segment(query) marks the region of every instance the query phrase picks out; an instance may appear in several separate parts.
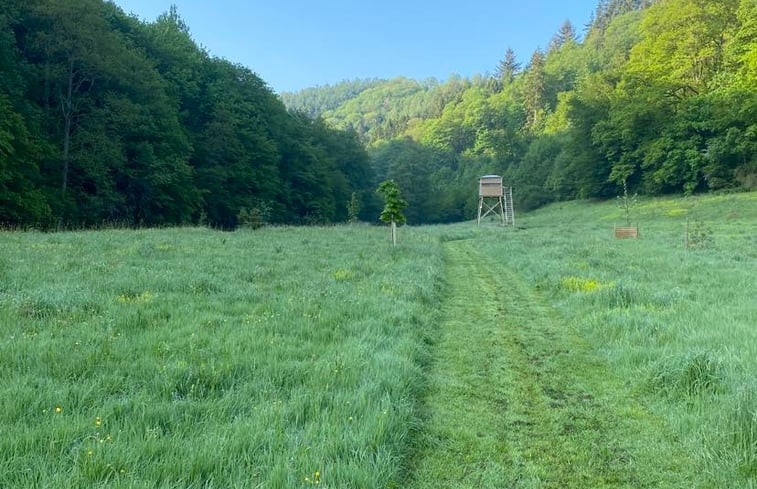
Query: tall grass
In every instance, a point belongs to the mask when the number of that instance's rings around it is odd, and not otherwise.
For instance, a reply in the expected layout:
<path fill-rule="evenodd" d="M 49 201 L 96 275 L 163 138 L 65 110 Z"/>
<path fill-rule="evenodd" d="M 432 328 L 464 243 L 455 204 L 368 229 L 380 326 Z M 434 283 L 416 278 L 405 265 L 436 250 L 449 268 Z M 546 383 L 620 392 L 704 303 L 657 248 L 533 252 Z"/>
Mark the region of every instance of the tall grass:
<path fill-rule="evenodd" d="M 548 296 L 568 321 L 565 327 L 575 328 L 600 351 L 616 374 L 623 378 L 653 411 L 663 416 L 692 453 L 701 459 L 706 487 L 757 487 L 757 338 L 757 193 L 645 200 L 634 211 L 643 236 L 637 240 L 616 240 L 612 238 L 613 224 L 622 220 L 621 211 L 611 203 L 560 203 L 522 217 L 516 230 L 486 226 L 473 230 L 480 247 L 491 260 L 504 261 Z M 708 231 L 706 246 L 684 249 L 686 218 L 700 220 Z"/>
<path fill-rule="evenodd" d="M 442 272 L 441 242 L 468 238 L 487 260 L 502 262 L 559 310 L 559 315 L 603 356 L 613 375 L 626 379 L 625 387 L 665 420 L 689 453 L 701 460 L 701 487 L 757 487 L 757 338 L 754 327 L 757 314 L 757 193 L 641 201 L 632 218 L 642 230 L 640 240 L 614 240 L 611 230 L 624 217 L 614 204 L 561 203 L 519 218 L 517 229 L 470 224 L 405 229 L 397 250 L 388 245 L 385 229 L 358 226 L 331 228 L 280 228 L 224 233 L 204 229 L 118 230 L 48 234 L 32 232 L 0 232 L 0 487 L 321 487 L 394 488 L 409 479 L 401 472 L 417 425 L 417 401 L 433 351 Z M 702 222 L 708 236 L 699 247 L 684 249 L 686 218 Z"/>
<path fill-rule="evenodd" d="M 384 230 L 360 226 L 333 228 L 278 228 L 227 234 L 204 229 L 120 230 L 50 234 L 10 232 L 0 234 L 0 447 L 0 487 L 310 487 L 388 487 L 397 479 L 415 414 L 415 400 L 436 304 L 441 261 L 436 239 L 408 230 L 396 251 L 387 245 Z"/>

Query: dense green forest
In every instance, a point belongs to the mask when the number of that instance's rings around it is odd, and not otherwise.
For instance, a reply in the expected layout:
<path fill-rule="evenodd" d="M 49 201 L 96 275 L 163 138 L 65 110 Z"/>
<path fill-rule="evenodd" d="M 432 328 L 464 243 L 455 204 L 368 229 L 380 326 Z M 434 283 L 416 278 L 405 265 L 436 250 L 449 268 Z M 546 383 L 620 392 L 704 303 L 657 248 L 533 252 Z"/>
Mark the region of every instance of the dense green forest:
<path fill-rule="evenodd" d="M 354 133 L 329 128 L 320 120 L 288 112 L 280 99 L 250 69 L 211 56 L 194 42 L 175 8 L 148 24 L 126 14 L 114 4 L 100 0 L 0 0 L 0 225 L 87 226 L 111 223 L 130 225 L 161 225 L 204 222 L 219 227 L 236 227 L 240 215 L 273 222 L 313 223 L 345 220 L 351 196 L 373 196 L 373 182 L 367 154 Z"/>
<path fill-rule="evenodd" d="M 130 225 L 165 225 L 195 223 L 231 228 L 246 220 L 280 223 L 323 223 L 345 221 L 359 207 L 361 219 L 376 221 L 379 211 L 374 190 L 379 182 L 393 177 L 409 204 L 406 214 L 409 223 L 446 222 L 470 218 L 474 213 L 476 179 L 483 173 L 501 173 L 514 188 L 517 208 L 530 209 L 560 199 L 614 197 L 622 186 L 643 194 L 686 193 L 757 187 L 757 0 L 602 0 L 582 35 L 566 20 L 544 50 L 536 50 L 524 67 L 509 48 L 498 63 L 493 59 L 494 74 L 445 80 L 357 80 L 277 96 L 251 69 L 212 56 L 197 45 L 175 8 L 151 22 L 143 22 L 104 0 L 0 0 L 0 225 L 87 226 L 111 223 Z"/>
<path fill-rule="evenodd" d="M 536 50 L 523 68 L 509 48 L 491 75 L 464 79 L 454 76 L 443 83 L 398 78 L 380 83 L 350 82 L 283 96 L 289 106 L 320 117 L 332 127 L 355 130 L 368 147 L 377 180 L 393 177 L 407 194 L 409 222 L 443 222 L 469 218 L 474 215 L 477 176 L 489 173 L 502 174 L 515 189 L 515 205 L 526 210 L 557 200 L 577 198 L 610 198 L 620 193 L 625 181 L 630 191 L 642 194 L 689 193 L 757 187 L 757 2 L 753 0 L 602 0 L 581 37 L 570 21 L 561 26 L 544 50 Z M 345 97 L 346 101 L 334 108 L 333 101 Z"/>

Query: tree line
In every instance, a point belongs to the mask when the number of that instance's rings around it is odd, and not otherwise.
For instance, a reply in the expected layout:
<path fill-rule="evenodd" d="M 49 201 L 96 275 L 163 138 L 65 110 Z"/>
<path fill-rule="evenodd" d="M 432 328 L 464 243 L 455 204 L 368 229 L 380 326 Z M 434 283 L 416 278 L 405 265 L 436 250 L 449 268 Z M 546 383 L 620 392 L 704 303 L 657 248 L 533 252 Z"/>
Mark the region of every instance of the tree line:
<path fill-rule="evenodd" d="M 380 181 L 395 180 L 408 204 L 405 214 L 409 223 L 447 222 L 473 218 L 477 177 L 483 174 L 500 173 L 515 190 L 515 205 L 525 210 L 562 199 L 615 197 L 622 188 L 648 195 L 756 188 L 757 178 L 757 2 L 750 0 L 602 0 L 582 34 L 568 21 L 522 66 L 511 48 L 493 66 L 493 74 L 443 80 L 355 80 L 278 96 L 250 69 L 212 56 L 197 45 L 175 7 L 150 23 L 126 14 L 113 3 L 100 0 L 0 0 L 0 225 L 85 226 L 113 223 L 138 226 L 201 223 L 230 229 L 245 221 L 304 224 L 376 219 L 381 209 L 374 190 Z"/>
<path fill-rule="evenodd" d="M 0 225 L 91 226 L 105 222 L 127 225 L 167 225 L 202 223 L 220 227 L 236 227 L 241 217 L 252 213 L 273 223 L 321 223 L 347 220 L 347 204 L 355 197 L 365 199 L 364 212 L 376 212 L 372 172 L 366 151 L 355 132 L 333 129 L 320 120 L 287 110 L 279 98 L 248 68 L 209 55 L 195 43 L 175 8 L 148 23 L 126 14 L 113 3 L 96 0 L 0 0 Z"/>
<path fill-rule="evenodd" d="M 471 218 L 475 213 L 477 177 L 489 173 L 501 174 L 515 190 L 515 205 L 525 210 L 559 200 L 579 198 L 613 198 L 626 188 L 645 195 L 750 189 L 757 188 L 757 3 L 753 0 L 601 0 L 583 35 L 567 20 L 544 49 L 535 50 L 524 68 L 509 48 L 491 75 L 463 79 L 454 75 L 444 83 L 397 79 L 359 89 L 356 96 L 335 107 L 323 104 L 307 106 L 308 101 L 289 93 L 287 103 L 299 103 L 333 127 L 356 131 L 367 145 L 377 180 L 395 179 L 408 201 L 407 218 L 410 223 L 445 222 Z"/>

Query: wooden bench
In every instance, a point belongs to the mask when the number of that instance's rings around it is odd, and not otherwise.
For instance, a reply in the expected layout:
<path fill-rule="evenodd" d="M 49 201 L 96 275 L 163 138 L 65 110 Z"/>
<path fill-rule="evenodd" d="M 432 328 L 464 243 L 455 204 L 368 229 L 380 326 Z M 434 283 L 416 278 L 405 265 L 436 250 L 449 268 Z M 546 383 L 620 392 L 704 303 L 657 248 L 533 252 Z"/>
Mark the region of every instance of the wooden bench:
<path fill-rule="evenodd" d="M 614 230 L 614 234 L 615 238 L 619 239 L 638 238 L 639 236 L 638 227 L 619 227 L 615 226 Z"/>

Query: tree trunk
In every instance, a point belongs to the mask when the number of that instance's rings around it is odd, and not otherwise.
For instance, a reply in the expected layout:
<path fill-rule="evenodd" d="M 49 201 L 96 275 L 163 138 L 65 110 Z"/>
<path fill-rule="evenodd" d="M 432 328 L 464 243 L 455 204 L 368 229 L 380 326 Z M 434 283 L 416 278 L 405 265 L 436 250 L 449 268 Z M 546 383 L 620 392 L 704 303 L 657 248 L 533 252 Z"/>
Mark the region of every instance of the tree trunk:
<path fill-rule="evenodd" d="M 391 222 L 391 234 L 393 246 L 396 246 L 396 223 L 393 219 Z"/>
<path fill-rule="evenodd" d="M 67 184 L 69 168 L 69 154 L 70 140 L 71 122 L 71 118 L 69 114 L 65 118 L 64 131 L 63 154 L 63 166 L 62 189 L 62 194 L 65 196 L 67 189 Z"/>
<path fill-rule="evenodd" d="M 50 63 L 48 59 L 45 63 L 44 90 L 43 88 L 44 110 L 46 118 L 50 118 L 50 76 L 51 78 L 50 69 Z"/>
<path fill-rule="evenodd" d="M 70 143 L 73 114 L 73 89 L 75 72 L 73 58 L 69 58 L 69 63 L 68 82 L 66 99 L 62 100 L 62 109 L 64 120 L 63 149 L 63 166 L 62 189 L 62 194 L 65 196 L 67 189 L 69 166 L 69 161 Z"/>

